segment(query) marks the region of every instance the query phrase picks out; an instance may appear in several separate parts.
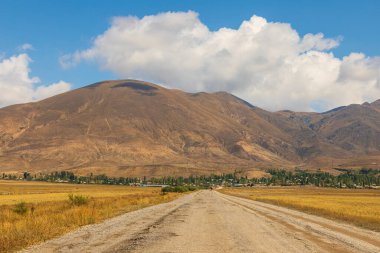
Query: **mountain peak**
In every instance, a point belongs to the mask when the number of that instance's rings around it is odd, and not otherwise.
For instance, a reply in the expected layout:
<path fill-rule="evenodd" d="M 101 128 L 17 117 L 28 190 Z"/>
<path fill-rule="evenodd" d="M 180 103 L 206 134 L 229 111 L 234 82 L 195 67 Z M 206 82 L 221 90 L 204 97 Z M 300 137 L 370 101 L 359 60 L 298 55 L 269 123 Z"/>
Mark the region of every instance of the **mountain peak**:
<path fill-rule="evenodd" d="M 130 79 L 127 79 L 123 80 L 107 80 L 91 84 L 87 86 L 83 87 L 84 88 L 130 88 L 135 90 L 146 91 L 162 89 L 164 88 L 160 86 L 152 83 L 151 83 L 139 80 Z"/>

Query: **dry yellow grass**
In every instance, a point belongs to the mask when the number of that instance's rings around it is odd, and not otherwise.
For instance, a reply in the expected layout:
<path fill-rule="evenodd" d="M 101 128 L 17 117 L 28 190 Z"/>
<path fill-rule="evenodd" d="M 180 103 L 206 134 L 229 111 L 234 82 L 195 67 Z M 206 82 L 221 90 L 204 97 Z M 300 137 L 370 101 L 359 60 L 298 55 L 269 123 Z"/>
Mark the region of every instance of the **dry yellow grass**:
<path fill-rule="evenodd" d="M 356 225 L 375 230 L 380 231 L 380 190 L 365 190 L 321 188 L 311 187 L 257 187 L 255 188 L 226 188 L 221 190 L 221 192 L 232 195 L 269 203 L 288 207 L 302 211 L 335 219 L 351 223 Z"/>
<path fill-rule="evenodd" d="M 97 223 L 111 217 L 127 212 L 148 206 L 172 200 L 181 194 L 173 193 L 161 196 L 159 188 L 142 188 L 119 186 L 85 185 L 58 184 L 27 182 L 22 182 L 0 181 L 0 252 L 12 252 L 62 234 L 87 224 Z M 91 200 L 87 204 L 79 206 L 71 206 L 68 200 L 68 193 L 79 195 L 89 196 Z M 14 211 L 16 203 L 24 201 L 28 208 L 27 214 L 19 214 Z"/>
<path fill-rule="evenodd" d="M 35 203 L 51 201 L 67 200 L 69 193 L 72 193 L 84 195 L 96 198 L 101 197 L 114 197 L 135 194 L 138 192 L 146 192 L 147 189 L 132 187 L 109 185 L 86 185 L 82 184 L 78 185 L 72 184 L 36 182 L 10 181 L 0 181 L 0 205 L 7 205 L 19 203 L 21 201 L 28 203 Z M 155 193 L 158 189 L 154 189 Z"/>

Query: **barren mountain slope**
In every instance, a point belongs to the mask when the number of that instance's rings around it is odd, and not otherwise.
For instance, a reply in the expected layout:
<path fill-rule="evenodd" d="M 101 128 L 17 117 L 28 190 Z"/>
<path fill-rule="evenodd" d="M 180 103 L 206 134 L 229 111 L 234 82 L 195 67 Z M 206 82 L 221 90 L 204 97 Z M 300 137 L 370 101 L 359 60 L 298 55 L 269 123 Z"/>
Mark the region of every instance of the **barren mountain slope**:
<path fill-rule="evenodd" d="M 190 94 L 175 90 L 170 90 L 151 84 L 135 81 L 111 81 L 91 85 L 84 88 L 53 97 L 40 102 L 13 106 L 0 110 L 1 126 L 1 156 L 0 160 L 3 170 L 16 170 L 21 168 L 31 170 L 48 170 L 86 168 L 111 170 L 116 173 L 140 173 L 135 168 L 142 167 L 155 171 L 160 171 L 160 164 L 178 167 L 210 168 L 214 169 L 240 165 L 245 166 L 263 162 L 282 164 L 291 164 L 283 157 L 287 156 L 297 158 L 290 148 L 282 148 L 280 144 L 290 146 L 289 139 L 282 131 L 259 117 L 248 105 L 231 95 L 222 93 L 212 94 Z M 265 139 L 268 143 L 264 147 L 260 146 L 260 139 Z"/>
<path fill-rule="evenodd" d="M 315 133 L 321 139 L 326 141 L 331 145 L 324 149 L 323 155 L 315 156 L 312 163 L 322 165 L 326 163 L 326 160 L 335 161 L 335 165 L 346 166 L 359 166 L 380 167 L 380 161 L 379 153 L 380 147 L 380 99 L 372 103 L 365 103 L 361 105 L 355 104 L 339 107 L 324 113 L 309 113 L 281 112 L 280 114 L 289 118 L 296 122 L 301 122 Z"/>
<path fill-rule="evenodd" d="M 315 114 L 286 112 L 272 113 L 253 106 L 238 98 L 225 92 L 209 93 L 187 93 L 177 90 L 168 89 L 149 83 L 131 80 L 101 82 L 38 102 L 12 106 L 0 109 L 0 167 L 2 171 L 45 171 L 68 170 L 129 176 L 149 175 L 153 176 L 203 174 L 232 171 L 238 168 L 248 169 L 275 166 L 291 167 L 298 166 L 327 166 L 330 158 L 345 161 L 354 154 L 365 160 L 371 155 L 379 154 L 378 122 L 380 117 L 379 106 L 374 105 L 350 106 L 356 110 L 350 111 L 345 108 L 325 114 Z M 359 129 L 366 129 L 365 133 L 358 136 L 353 133 Z M 347 148 L 347 143 L 351 144 L 354 148 Z"/>

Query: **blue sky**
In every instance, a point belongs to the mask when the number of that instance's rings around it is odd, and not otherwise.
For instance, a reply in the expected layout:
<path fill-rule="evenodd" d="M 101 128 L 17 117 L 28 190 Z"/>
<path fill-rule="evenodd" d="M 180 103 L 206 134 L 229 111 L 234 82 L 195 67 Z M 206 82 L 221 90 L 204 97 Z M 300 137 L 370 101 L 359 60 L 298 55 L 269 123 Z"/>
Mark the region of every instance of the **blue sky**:
<path fill-rule="evenodd" d="M 22 53 L 18 48 L 21 44 L 28 43 L 32 45 L 33 49 L 26 52 L 32 60 L 29 66 L 31 70 L 30 76 L 38 76 L 44 84 L 56 82 L 60 80 L 71 83 L 73 89 L 100 80 L 123 77 L 118 72 L 111 69 L 99 70 L 99 64 L 94 61 L 84 61 L 71 68 L 65 69 L 59 64 L 59 58 L 64 55 L 91 48 L 94 40 L 98 35 L 102 34 L 110 27 L 112 18 L 116 16 L 135 16 L 142 18 L 147 15 L 156 15 L 163 12 L 175 12 L 191 10 L 199 14 L 199 20 L 213 32 L 223 27 L 238 29 L 242 22 L 256 15 L 264 18 L 269 22 L 289 23 L 299 35 L 323 33 L 326 38 L 343 38 L 339 46 L 330 50 L 336 57 L 341 58 L 353 52 L 359 52 L 371 57 L 380 56 L 380 1 L 326 0 L 281 1 L 277 0 L 255 1 L 245 1 L 241 0 L 229 1 L 128 1 L 95 1 L 85 0 L 48 1 L 42 0 L 36 1 L 0 0 L 0 55 L 5 58 Z M 310 104 L 318 104 L 320 100 L 314 100 Z"/>

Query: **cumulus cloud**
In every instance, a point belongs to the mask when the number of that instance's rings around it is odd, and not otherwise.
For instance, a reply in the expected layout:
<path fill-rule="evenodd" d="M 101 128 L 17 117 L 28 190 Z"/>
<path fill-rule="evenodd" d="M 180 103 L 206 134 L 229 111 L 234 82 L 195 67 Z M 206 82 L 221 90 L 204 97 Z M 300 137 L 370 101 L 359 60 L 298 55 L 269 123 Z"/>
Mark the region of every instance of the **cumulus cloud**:
<path fill-rule="evenodd" d="M 342 105 L 374 100 L 380 98 L 380 57 L 367 57 L 362 54 L 353 53 L 341 59 L 334 56 L 331 50 L 339 46 L 342 38 L 325 38 L 322 33 L 301 36 L 288 23 L 268 22 L 264 17 L 252 16 L 249 20 L 243 21 L 238 29 L 222 28 L 213 32 L 199 20 L 198 13 L 190 12 L 171 12 L 139 18 L 135 17 L 116 17 L 109 28 L 95 39 L 91 48 L 66 55 L 60 59 L 62 66 L 67 68 L 74 66 L 82 61 L 96 61 L 102 69 L 112 71 L 122 78 L 133 78 L 147 80 L 190 91 L 227 91 L 239 96 L 256 105 L 271 110 L 287 109 L 307 111 L 326 110 Z"/>
<path fill-rule="evenodd" d="M 0 60 L 0 107 L 1 107 L 17 103 L 22 103 L 40 100 L 50 96 L 55 95 L 70 90 L 70 84 L 62 81 L 48 85 L 41 85 L 39 77 L 31 77 L 29 65 L 31 60 L 27 54 L 21 54 Z"/>

